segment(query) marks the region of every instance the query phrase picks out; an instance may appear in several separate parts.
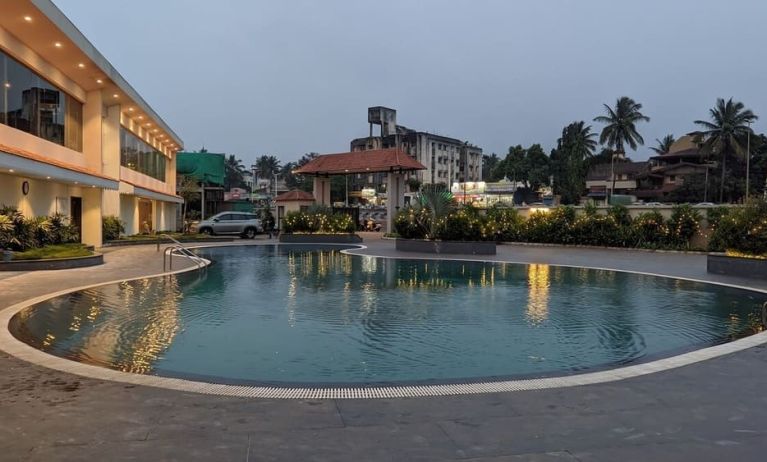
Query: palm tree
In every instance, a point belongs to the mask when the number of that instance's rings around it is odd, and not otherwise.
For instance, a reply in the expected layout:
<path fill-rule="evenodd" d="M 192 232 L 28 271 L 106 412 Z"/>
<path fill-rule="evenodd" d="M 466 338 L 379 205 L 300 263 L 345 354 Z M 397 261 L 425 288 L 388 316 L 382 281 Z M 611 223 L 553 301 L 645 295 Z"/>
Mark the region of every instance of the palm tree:
<path fill-rule="evenodd" d="M 625 155 L 624 144 L 628 144 L 635 151 L 638 145 L 644 145 L 644 140 L 637 130 L 635 125 L 639 122 L 649 122 L 650 118 L 641 113 L 642 105 L 627 96 L 618 98 L 614 109 L 606 104 L 603 105 L 607 114 L 608 115 L 595 117 L 593 121 L 605 124 L 600 135 L 600 143 L 605 144 L 616 151 L 615 155 L 620 156 Z M 611 195 L 615 188 L 615 175 L 611 173 L 612 179 L 612 184 Z M 610 162 L 614 161 L 614 155 Z"/>
<path fill-rule="evenodd" d="M 600 143 L 614 149 L 618 153 L 625 154 L 624 144 L 628 144 L 635 151 L 638 145 L 643 145 L 644 141 L 642 137 L 638 132 L 635 125 L 639 122 L 649 122 L 650 118 L 641 113 L 642 105 L 628 97 L 624 96 L 618 99 L 614 108 L 604 104 L 607 115 L 595 117 L 593 121 L 606 124 L 600 135 Z"/>
<path fill-rule="evenodd" d="M 575 203 L 582 192 L 585 173 L 586 161 L 592 157 L 597 145 L 595 138 L 596 134 L 591 132 L 591 126 L 587 126 L 583 121 L 571 123 L 563 129 L 562 134 L 557 143 L 557 148 L 552 151 L 551 159 L 552 171 L 557 177 L 555 181 L 555 188 L 562 196 L 565 203 Z"/>
<path fill-rule="evenodd" d="M 659 155 L 667 154 L 670 150 L 671 147 L 675 141 L 673 134 L 669 134 L 661 139 L 656 139 L 657 147 L 650 147 L 654 152 Z"/>
<path fill-rule="evenodd" d="M 243 175 L 246 170 L 241 160 L 236 158 L 235 155 L 229 155 L 225 161 L 225 189 L 230 190 L 234 187 L 240 187 L 243 183 Z"/>
<path fill-rule="evenodd" d="M 259 177 L 269 179 L 275 174 L 280 173 L 281 164 L 278 158 L 272 155 L 261 155 L 257 160 L 255 164 L 257 169 L 259 173 Z"/>
<path fill-rule="evenodd" d="M 722 98 L 718 98 L 716 106 L 709 111 L 712 122 L 697 119 L 694 123 L 706 129 L 695 134 L 703 138 L 702 154 L 710 156 L 712 155 L 721 157 L 721 174 L 719 202 L 723 202 L 727 158 L 737 155 L 746 155 L 746 140 L 752 131 L 748 125 L 759 118 L 749 109 L 745 109 L 743 102 L 734 102 L 732 98 L 726 101 Z"/>

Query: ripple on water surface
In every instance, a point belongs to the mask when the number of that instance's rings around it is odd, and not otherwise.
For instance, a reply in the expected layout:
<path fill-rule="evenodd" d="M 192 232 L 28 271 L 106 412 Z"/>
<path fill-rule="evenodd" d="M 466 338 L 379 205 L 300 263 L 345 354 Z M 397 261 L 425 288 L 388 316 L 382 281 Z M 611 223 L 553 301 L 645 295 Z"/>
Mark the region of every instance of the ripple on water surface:
<path fill-rule="evenodd" d="M 537 265 L 386 259 L 345 255 L 338 250 L 296 246 L 260 246 L 205 249 L 199 252 L 216 262 L 207 271 L 114 284 L 57 297 L 24 310 L 13 318 L 10 328 L 16 337 L 51 354 L 134 373 L 206 378 L 228 382 L 359 383 L 434 381 L 560 374 L 637 361 L 721 342 L 748 329 L 749 317 L 765 300 L 761 294 L 724 287 L 618 272 Z"/>

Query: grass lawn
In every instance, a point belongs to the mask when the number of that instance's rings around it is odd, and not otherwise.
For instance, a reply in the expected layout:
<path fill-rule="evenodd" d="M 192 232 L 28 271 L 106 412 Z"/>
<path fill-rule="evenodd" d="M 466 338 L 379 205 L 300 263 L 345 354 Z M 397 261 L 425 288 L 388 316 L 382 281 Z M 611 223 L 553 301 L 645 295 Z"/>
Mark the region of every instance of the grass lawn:
<path fill-rule="evenodd" d="M 29 249 L 25 252 L 13 252 L 13 260 L 38 260 L 45 259 L 68 258 L 90 256 L 94 253 L 87 249 L 85 245 L 77 243 L 68 244 L 51 245 L 40 248 Z"/>

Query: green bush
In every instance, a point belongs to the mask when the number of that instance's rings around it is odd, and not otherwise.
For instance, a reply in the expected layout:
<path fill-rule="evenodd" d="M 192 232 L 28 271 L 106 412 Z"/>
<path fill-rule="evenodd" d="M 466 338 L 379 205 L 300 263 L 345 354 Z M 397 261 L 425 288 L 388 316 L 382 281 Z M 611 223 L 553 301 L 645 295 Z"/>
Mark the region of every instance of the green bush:
<path fill-rule="evenodd" d="M 288 233 L 321 234 L 341 234 L 354 233 L 355 229 L 355 225 L 352 217 L 346 214 L 333 213 L 323 209 L 316 212 L 311 211 L 307 212 L 291 212 L 286 215 L 282 224 L 283 232 Z"/>
<path fill-rule="evenodd" d="M 587 213 L 578 217 L 573 224 L 572 229 L 572 235 L 573 243 L 581 245 L 608 246 L 616 246 L 623 245 L 623 241 L 622 237 L 624 233 L 621 227 L 612 215 L 591 214 Z"/>
<path fill-rule="evenodd" d="M 426 233 L 429 228 L 429 224 L 430 216 L 427 209 L 408 206 L 398 212 L 395 217 L 394 224 L 395 232 L 401 237 L 407 239 L 421 239 L 425 238 Z"/>
<path fill-rule="evenodd" d="M 521 241 L 524 231 L 525 221 L 515 209 L 501 206 L 495 206 L 488 209 L 487 213 L 488 223 L 494 223 L 497 228 L 496 233 L 498 240 L 508 242 Z"/>
<path fill-rule="evenodd" d="M 494 235 L 487 237 L 483 236 L 487 219 L 479 216 L 477 211 L 469 207 L 465 207 L 456 211 L 452 212 L 442 219 L 438 220 L 437 234 L 437 238 L 442 240 L 465 241 L 476 241 L 490 239 L 494 239 Z"/>
<path fill-rule="evenodd" d="M 74 242 L 77 237 L 76 229 L 69 224 L 67 217 L 59 214 L 29 218 L 25 218 L 17 208 L 3 205 L 0 209 L 0 248 L 12 250 L 17 252 L 52 245 Z"/>
<path fill-rule="evenodd" d="M 103 239 L 107 241 L 119 239 L 121 234 L 125 234 L 125 228 L 124 224 L 118 217 L 114 216 L 104 216 L 102 219 L 102 229 Z"/>
<path fill-rule="evenodd" d="M 667 241 L 669 232 L 662 216 L 658 211 L 652 211 L 643 213 L 631 222 L 631 245 L 635 247 L 650 248 L 662 248 Z"/>
<path fill-rule="evenodd" d="M 575 220 L 575 209 L 570 206 L 562 206 L 551 209 L 536 211 L 530 214 L 525 224 L 524 233 L 524 240 L 529 242 L 548 243 L 568 244 L 572 242 L 573 238 L 572 233 L 572 226 Z"/>
<path fill-rule="evenodd" d="M 731 209 L 728 213 L 721 216 L 712 233 L 709 244 L 709 249 L 713 251 L 732 251 L 740 253 L 760 256 L 767 255 L 767 203 L 763 200 L 755 200 L 742 207 Z"/>
<path fill-rule="evenodd" d="M 690 248 L 691 241 L 694 236 L 700 233 L 700 222 L 702 218 L 700 213 L 688 204 L 674 206 L 670 220 L 668 222 L 668 236 L 669 244 L 677 248 L 686 249 Z"/>

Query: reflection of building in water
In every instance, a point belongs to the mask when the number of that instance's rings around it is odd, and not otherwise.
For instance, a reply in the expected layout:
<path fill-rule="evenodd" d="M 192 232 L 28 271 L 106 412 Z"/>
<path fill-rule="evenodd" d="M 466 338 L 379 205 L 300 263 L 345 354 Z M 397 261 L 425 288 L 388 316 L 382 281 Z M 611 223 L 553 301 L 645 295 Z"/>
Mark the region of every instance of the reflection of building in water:
<path fill-rule="evenodd" d="M 549 287 L 550 287 L 550 266 L 542 264 L 532 264 L 528 266 L 528 301 L 526 315 L 531 324 L 540 324 L 548 318 Z"/>
<path fill-rule="evenodd" d="M 122 371 L 145 374 L 151 371 L 153 364 L 170 345 L 179 329 L 179 303 L 181 296 L 177 278 L 171 277 L 163 279 L 145 279 L 104 287 L 105 295 L 102 300 L 120 300 L 118 307 L 110 309 L 112 315 L 119 317 L 119 327 L 111 323 L 101 323 L 99 328 L 92 330 L 83 340 L 81 351 L 87 357 L 103 356 L 116 368 Z M 128 307 L 151 307 L 144 311 L 138 312 Z M 94 320 L 103 309 L 95 313 Z M 95 305 L 89 314 L 94 314 Z M 119 307 L 127 307 L 122 312 Z M 87 319 L 92 323 L 90 315 Z"/>

